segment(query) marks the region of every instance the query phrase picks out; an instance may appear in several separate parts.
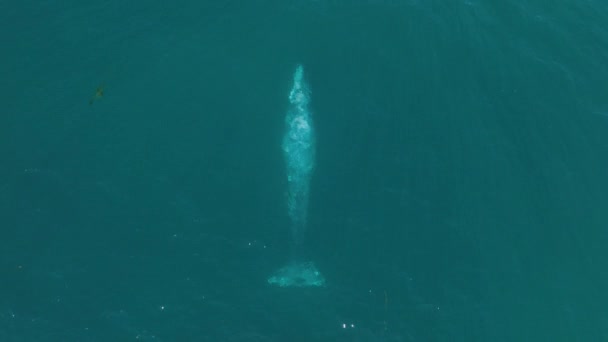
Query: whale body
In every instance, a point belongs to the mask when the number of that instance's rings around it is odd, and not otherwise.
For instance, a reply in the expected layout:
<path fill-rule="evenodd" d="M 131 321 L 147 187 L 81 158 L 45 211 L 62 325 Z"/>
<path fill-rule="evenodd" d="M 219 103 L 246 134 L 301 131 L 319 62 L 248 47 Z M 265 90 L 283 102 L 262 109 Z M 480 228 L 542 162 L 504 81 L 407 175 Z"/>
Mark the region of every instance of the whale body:
<path fill-rule="evenodd" d="M 288 212 L 292 225 L 292 232 L 294 243 L 299 245 L 303 240 L 303 236 L 306 226 L 311 178 L 314 167 L 315 155 L 315 143 L 314 130 L 312 122 L 312 115 L 309 107 L 310 97 L 310 91 L 303 77 L 303 67 L 298 65 L 294 74 L 293 85 L 289 95 L 290 105 L 286 117 L 286 130 L 282 144 L 286 165 L 288 185 L 287 200 Z"/>

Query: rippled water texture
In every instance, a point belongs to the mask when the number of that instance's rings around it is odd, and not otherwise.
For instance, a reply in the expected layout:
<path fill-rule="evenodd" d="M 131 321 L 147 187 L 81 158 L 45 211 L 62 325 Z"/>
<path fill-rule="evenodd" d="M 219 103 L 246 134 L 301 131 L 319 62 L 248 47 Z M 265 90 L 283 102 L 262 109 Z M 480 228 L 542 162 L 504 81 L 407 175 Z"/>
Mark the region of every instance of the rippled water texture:
<path fill-rule="evenodd" d="M 608 254 L 608 176 L 608 4 L 601 1 L 265 0 L 257 1 L 58 1 L 5 1 L 0 3 L 0 296 L 0 341 L 603 341 L 608 339 Z M 267 283 L 272 274 L 292 276 L 292 229 L 305 220 L 306 229 L 295 229 L 306 262 L 294 269 L 323 282 L 323 287 L 279 287 Z M 296 66 L 304 66 L 304 80 L 311 88 L 292 91 Z"/>

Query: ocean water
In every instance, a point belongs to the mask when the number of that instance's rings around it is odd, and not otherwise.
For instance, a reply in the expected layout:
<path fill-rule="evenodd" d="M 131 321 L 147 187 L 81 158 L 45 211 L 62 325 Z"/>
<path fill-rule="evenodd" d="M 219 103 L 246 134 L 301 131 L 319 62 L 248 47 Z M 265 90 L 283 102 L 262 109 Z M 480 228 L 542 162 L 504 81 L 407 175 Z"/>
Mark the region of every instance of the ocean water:
<path fill-rule="evenodd" d="M 0 3 L 0 341 L 392 341 L 608 341 L 608 4 L 597 0 L 573 1 L 394 0 L 112 1 L 31 1 Z M 268 285 L 266 278 L 289 261 L 291 240 L 286 200 L 287 182 L 281 144 L 293 72 L 302 63 L 310 89 L 317 147 L 305 238 L 305 253 L 325 276 L 325 288 L 279 288 Z"/>

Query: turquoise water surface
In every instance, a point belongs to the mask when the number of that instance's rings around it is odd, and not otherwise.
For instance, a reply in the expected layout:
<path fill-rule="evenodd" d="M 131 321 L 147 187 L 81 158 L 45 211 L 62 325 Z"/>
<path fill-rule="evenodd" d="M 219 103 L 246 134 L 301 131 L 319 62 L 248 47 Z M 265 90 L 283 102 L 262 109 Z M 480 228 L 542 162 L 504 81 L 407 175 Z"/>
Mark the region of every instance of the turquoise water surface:
<path fill-rule="evenodd" d="M 608 5 L 604 1 L 354 0 L 164 1 L 25 1 L 0 3 L 0 293 L 0 341 L 586 341 L 608 341 Z M 287 169 L 282 145 L 294 71 L 299 64 L 304 66 L 315 133 L 314 173 L 310 177 L 302 253 L 324 276 L 324 286 L 282 288 L 269 285 L 267 279 L 292 258 Z"/>

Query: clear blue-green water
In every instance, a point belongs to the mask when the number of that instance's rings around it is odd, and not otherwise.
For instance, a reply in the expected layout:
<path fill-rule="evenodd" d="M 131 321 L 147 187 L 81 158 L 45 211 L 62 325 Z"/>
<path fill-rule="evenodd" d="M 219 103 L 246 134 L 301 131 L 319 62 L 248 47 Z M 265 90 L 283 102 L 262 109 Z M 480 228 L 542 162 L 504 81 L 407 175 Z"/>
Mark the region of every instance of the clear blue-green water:
<path fill-rule="evenodd" d="M 0 341 L 608 341 L 608 6 L 604 1 L 360 0 L 263 0 L 259 1 L 100 1 L 16 1 L 0 3 Z M 281 143 L 293 71 L 299 62 L 306 67 L 317 139 L 316 167 L 311 183 L 304 253 L 325 276 L 325 288 L 280 288 L 269 286 L 266 278 L 289 262 L 291 239 L 285 196 L 287 185 Z M 100 85 L 104 96 L 88 103 Z"/>

